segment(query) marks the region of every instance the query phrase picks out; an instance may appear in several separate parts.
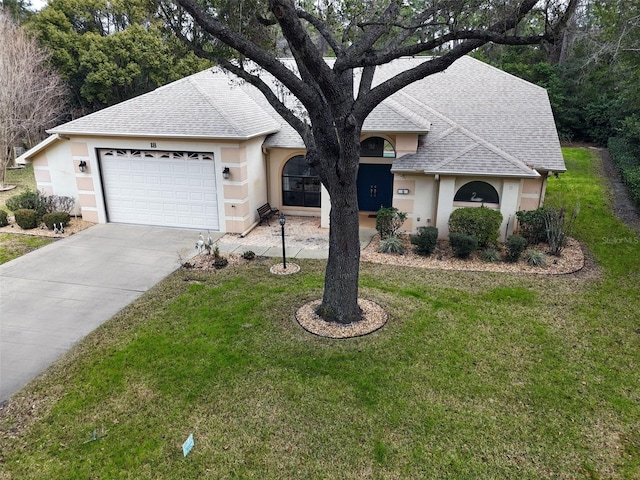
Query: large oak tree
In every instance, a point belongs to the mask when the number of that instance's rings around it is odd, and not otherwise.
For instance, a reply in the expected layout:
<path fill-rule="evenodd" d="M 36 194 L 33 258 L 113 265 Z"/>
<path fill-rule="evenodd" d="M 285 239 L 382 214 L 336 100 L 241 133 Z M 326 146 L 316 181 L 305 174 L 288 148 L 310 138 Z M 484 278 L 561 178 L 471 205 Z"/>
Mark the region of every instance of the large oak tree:
<path fill-rule="evenodd" d="M 318 313 L 327 321 L 350 323 L 360 320 L 360 310 L 357 304 L 360 254 L 358 208 L 356 183 L 360 154 L 360 141 L 363 122 L 378 104 L 411 83 L 446 69 L 457 59 L 490 42 L 508 45 L 534 44 L 554 38 L 576 7 L 577 0 L 400 0 L 342 1 L 244 0 L 233 2 L 240 7 L 230 17 L 227 1 L 175 0 L 194 19 L 191 24 L 182 22 L 182 26 L 192 29 L 194 22 L 214 43 L 202 44 L 203 36 L 184 35 L 198 53 L 211 58 L 224 68 L 258 88 L 276 110 L 300 135 L 306 147 L 306 159 L 318 174 L 331 199 L 329 249 L 323 297 Z M 403 56 L 424 56 L 424 62 L 379 84 L 374 83 L 375 68 Z M 304 106 L 304 115 L 284 104 L 254 68 L 245 68 L 247 59 L 277 79 Z M 257 20 L 258 25 L 274 28 L 274 48 L 265 47 L 263 35 L 257 40 L 253 38 L 254 29 L 246 27 Z M 295 70 L 278 58 L 279 39 L 286 42 L 286 53 L 294 58 Z M 236 60 L 230 61 L 221 45 L 236 52 Z M 328 64 L 324 57 L 328 49 L 335 62 Z"/>

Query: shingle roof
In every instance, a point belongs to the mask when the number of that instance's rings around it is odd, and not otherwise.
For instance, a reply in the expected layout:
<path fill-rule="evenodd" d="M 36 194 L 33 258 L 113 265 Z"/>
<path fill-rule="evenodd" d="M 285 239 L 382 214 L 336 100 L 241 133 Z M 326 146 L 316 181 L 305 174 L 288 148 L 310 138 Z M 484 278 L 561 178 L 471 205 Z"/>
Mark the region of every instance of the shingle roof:
<path fill-rule="evenodd" d="M 431 129 L 416 154 L 399 158 L 394 164 L 394 170 L 421 171 L 429 173 L 472 173 L 480 175 L 511 175 L 538 176 L 530 167 L 543 171 L 566 171 L 547 93 L 544 89 L 469 57 L 462 57 L 445 71 L 426 78 L 407 87 L 391 97 L 414 111 L 434 116 Z M 401 59 L 402 68 L 409 68 L 418 59 Z M 471 149 L 472 144 L 478 147 Z"/>
<path fill-rule="evenodd" d="M 99 135 L 204 138 L 245 139 L 274 132 L 280 128 L 280 124 L 270 114 L 260 107 L 240 88 L 230 85 L 228 78 L 215 73 L 210 69 L 159 88 L 151 92 L 75 120 L 52 129 L 49 133 L 68 134 L 94 134 Z"/>
<path fill-rule="evenodd" d="M 547 93 L 544 89 L 469 57 L 463 57 L 443 72 L 425 78 L 406 87 L 377 106 L 365 121 L 362 132 L 415 133 L 421 136 L 417 154 L 402 156 L 394 161 L 393 171 L 451 174 L 539 176 L 531 167 L 541 171 L 564 171 L 565 167 Z M 199 138 L 244 139 L 267 134 L 264 147 L 305 148 L 301 138 L 275 111 L 260 92 L 249 84 L 232 80 L 232 76 L 217 70 L 209 69 L 135 98 L 52 129 L 49 133 Z M 377 68 L 375 82 L 379 82 L 424 61 L 423 57 L 400 59 Z"/>

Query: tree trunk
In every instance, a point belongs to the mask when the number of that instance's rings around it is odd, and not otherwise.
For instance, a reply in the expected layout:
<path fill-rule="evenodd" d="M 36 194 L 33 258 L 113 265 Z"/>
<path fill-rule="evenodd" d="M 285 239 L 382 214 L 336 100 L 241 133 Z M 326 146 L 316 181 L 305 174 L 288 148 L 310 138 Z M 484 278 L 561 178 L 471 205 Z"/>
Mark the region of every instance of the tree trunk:
<path fill-rule="evenodd" d="M 361 319 L 361 312 L 357 303 L 358 295 L 360 251 L 357 193 L 354 179 L 354 185 L 345 184 L 333 190 L 331 201 L 332 206 L 330 215 L 329 250 L 328 262 L 326 267 L 323 300 L 317 312 L 323 319 L 344 324 L 352 323 Z"/>

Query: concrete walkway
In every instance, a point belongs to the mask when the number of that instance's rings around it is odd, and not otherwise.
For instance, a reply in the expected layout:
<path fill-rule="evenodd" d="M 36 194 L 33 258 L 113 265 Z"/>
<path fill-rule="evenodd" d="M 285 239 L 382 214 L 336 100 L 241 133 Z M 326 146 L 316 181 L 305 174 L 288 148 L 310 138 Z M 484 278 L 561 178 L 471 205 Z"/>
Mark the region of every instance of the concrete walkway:
<path fill-rule="evenodd" d="M 196 253 L 194 247 L 199 231 L 113 224 L 97 225 L 39 249 L 0 266 L 0 402 L 7 400 L 81 339 L 179 267 L 181 259 L 186 260 Z M 272 231 L 265 229 L 251 239 L 251 233 L 246 239 L 218 234 L 211 234 L 214 241 L 218 241 L 222 253 L 241 253 L 246 250 L 252 250 L 258 255 L 278 257 L 282 255 L 281 238 L 277 235 L 279 227 Z M 327 258 L 328 248 L 321 244 L 321 239 L 310 244 L 295 242 L 296 225 L 291 222 L 286 226 L 292 241 L 287 246 L 287 258 Z M 368 244 L 376 230 L 362 229 L 360 241 L 364 247 Z M 301 239 L 308 241 L 308 236 L 300 229 Z"/>
<path fill-rule="evenodd" d="M 179 267 L 179 254 L 192 256 L 198 231 L 107 224 L 97 225 L 11 261 L 0 266 L 0 401 L 4 401 L 25 385 L 82 338 L 169 274 Z"/>

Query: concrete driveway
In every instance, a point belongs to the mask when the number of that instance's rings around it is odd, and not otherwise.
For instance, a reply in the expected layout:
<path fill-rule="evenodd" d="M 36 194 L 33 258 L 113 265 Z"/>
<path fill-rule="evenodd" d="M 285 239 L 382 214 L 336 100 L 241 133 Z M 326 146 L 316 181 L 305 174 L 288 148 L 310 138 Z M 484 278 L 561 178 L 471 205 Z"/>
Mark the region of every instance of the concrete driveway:
<path fill-rule="evenodd" d="M 40 373 L 78 341 L 169 274 L 179 267 L 179 254 L 185 259 L 195 254 L 194 245 L 198 238 L 199 231 L 112 224 L 98 225 L 56 242 L 0 266 L 0 402 L 6 400 Z"/>

